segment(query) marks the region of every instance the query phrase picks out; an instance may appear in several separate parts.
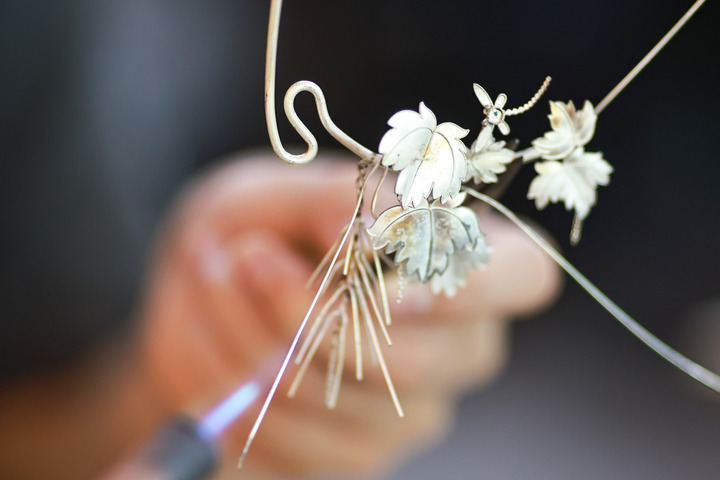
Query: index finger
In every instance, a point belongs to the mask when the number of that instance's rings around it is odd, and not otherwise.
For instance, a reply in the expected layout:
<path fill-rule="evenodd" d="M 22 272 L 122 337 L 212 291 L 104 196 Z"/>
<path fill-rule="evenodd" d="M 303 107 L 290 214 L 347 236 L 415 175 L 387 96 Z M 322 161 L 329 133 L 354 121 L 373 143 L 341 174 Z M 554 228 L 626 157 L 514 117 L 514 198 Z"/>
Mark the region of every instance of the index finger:
<path fill-rule="evenodd" d="M 351 219 L 357 199 L 354 184 L 356 169 L 349 161 L 321 159 L 301 168 L 287 165 L 269 153 L 241 157 L 214 173 L 195 190 L 190 192 L 184 215 L 192 217 L 195 228 L 211 228 L 220 240 L 226 240 L 248 228 L 253 228 L 274 231 L 296 243 L 319 245 L 323 250 L 331 245 L 341 230 Z"/>

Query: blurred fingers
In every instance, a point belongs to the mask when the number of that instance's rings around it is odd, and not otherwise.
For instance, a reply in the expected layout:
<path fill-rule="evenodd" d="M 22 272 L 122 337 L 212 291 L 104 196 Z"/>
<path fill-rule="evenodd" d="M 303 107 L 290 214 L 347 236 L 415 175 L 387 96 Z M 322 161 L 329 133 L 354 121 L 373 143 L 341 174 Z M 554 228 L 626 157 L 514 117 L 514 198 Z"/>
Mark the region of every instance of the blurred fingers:
<path fill-rule="evenodd" d="M 223 167 L 201 182 L 189 192 L 179 220 L 183 223 L 195 223 L 213 229 L 221 241 L 242 233 L 247 227 L 278 232 L 283 237 L 303 245 L 323 250 L 331 245 L 344 225 L 350 220 L 357 200 L 354 186 L 357 171 L 353 163 L 318 159 L 307 166 L 299 168 L 285 164 L 270 153 L 246 156 Z"/>
<path fill-rule="evenodd" d="M 457 322 L 451 326 L 443 325 L 441 319 L 435 322 L 424 322 L 413 325 L 403 324 L 393 329 L 393 346 L 385 349 L 386 358 L 394 381 L 400 392 L 447 392 L 453 395 L 469 387 L 487 383 L 496 377 L 506 363 L 509 351 L 507 322 L 503 319 L 483 318 L 470 321 Z"/>
<path fill-rule="evenodd" d="M 312 270 L 310 263 L 275 232 L 251 229 L 221 245 L 211 242 L 201 242 L 201 252 L 194 260 L 198 266 L 194 280 L 197 294 L 201 296 L 209 315 L 205 320 L 216 330 L 218 345 L 230 342 L 233 350 L 244 351 L 243 365 L 257 361 L 280 344 L 285 344 L 296 330 L 312 298 L 312 292 L 305 289 L 304 285 Z"/>
<path fill-rule="evenodd" d="M 334 410 L 328 410 L 318 399 L 325 384 L 323 370 L 313 368 L 308 373 L 304 383 L 295 398 L 289 399 L 278 396 L 269 413 L 253 447 L 253 459 L 248 459 L 248 465 L 262 466 L 283 473 L 301 477 L 331 472 L 335 475 L 366 473 L 369 468 L 377 469 L 398 461 L 402 453 L 412 448 L 442 439 L 450 424 L 452 404 L 446 397 L 429 395 L 407 395 L 403 402 L 406 412 L 406 418 L 398 418 L 387 393 L 349 379 L 342 385 L 340 402 Z M 234 448 L 241 446 L 244 439 L 241 435 L 232 442 Z"/>
<path fill-rule="evenodd" d="M 213 335 L 208 331 L 206 323 L 197 320 L 202 317 L 202 310 L 196 301 L 189 293 L 187 278 L 182 275 L 179 263 L 167 263 L 156 272 L 150 297 L 145 310 L 145 321 L 143 325 L 142 346 L 143 362 L 158 395 L 162 398 L 166 408 L 170 411 L 181 409 L 196 398 L 198 391 L 213 386 L 226 372 L 224 361 L 214 346 Z"/>
<path fill-rule="evenodd" d="M 170 247 L 155 276 L 147 314 L 145 341 L 147 358 L 159 385 L 172 400 L 172 406 L 178 407 L 198 396 L 225 389 L 227 385 L 253 374 L 253 369 L 288 345 L 302 319 L 313 294 L 303 287 L 312 270 L 306 260 L 281 238 L 272 232 L 251 230 L 221 245 L 208 232 L 184 234 L 175 247 Z"/>

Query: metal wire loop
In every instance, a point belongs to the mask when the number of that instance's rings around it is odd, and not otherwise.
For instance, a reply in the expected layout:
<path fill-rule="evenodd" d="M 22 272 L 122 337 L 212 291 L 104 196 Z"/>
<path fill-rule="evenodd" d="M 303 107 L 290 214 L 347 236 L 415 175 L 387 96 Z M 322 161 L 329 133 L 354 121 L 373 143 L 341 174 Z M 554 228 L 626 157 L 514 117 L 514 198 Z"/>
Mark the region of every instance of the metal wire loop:
<path fill-rule="evenodd" d="M 284 109 L 289 121 L 307 145 L 307 151 L 301 154 L 292 154 L 283 147 L 278 131 L 275 107 L 275 88 L 278 36 L 282 4 L 282 0 L 274 0 L 271 4 L 266 56 L 265 89 L 265 104 L 267 128 L 272 147 L 278 157 L 287 163 L 297 165 L 309 163 L 317 156 L 318 144 L 314 136 L 298 116 L 294 107 L 295 97 L 305 90 L 314 96 L 319 117 L 325 129 L 339 142 L 349 150 L 361 158 L 370 160 L 375 154 L 370 150 L 361 145 L 334 124 L 328 112 L 327 105 L 323 91 L 317 84 L 309 81 L 300 81 L 292 85 L 286 93 L 284 101 Z"/>
<path fill-rule="evenodd" d="M 373 152 L 358 143 L 337 126 L 332 120 L 327 109 L 327 103 L 322 89 L 314 82 L 304 80 L 297 82 L 290 87 L 286 93 L 284 101 L 284 109 L 287 117 L 291 124 L 306 143 L 308 147 L 307 151 L 301 155 L 293 155 L 285 151 L 277 137 L 277 145 L 273 143 L 274 149 L 283 160 L 289 163 L 300 164 L 307 163 L 315 158 L 318 150 L 318 145 L 314 136 L 298 116 L 294 107 L 295 98 L 302 92 L 308 92 L 314 96 L 319 118 L 323 126 L 330 135 L 354 154 L 363 159 L 370 159 L 374 156 Z M 290 160 L 284 157 L 289 156 Z"/>

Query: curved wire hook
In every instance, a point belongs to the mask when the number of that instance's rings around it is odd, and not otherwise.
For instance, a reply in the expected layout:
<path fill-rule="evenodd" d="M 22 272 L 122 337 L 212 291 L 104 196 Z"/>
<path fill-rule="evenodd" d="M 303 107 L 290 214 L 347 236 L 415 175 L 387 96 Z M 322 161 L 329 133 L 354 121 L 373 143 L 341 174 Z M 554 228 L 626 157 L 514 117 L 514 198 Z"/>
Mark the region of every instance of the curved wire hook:
<path fill-rule="evenodd" d="M 290 87 L 285 95 L 284 104 L 285 113 L 289 121 L 307 145 L 307 150 L 301 154 L 292 154 L 284 148 L 279 136 L 275 106 L 275 89 L 278 37 L 280 20 L 282 8 L 282 0 L 271 0 L 266 56 L 265 89 L 265 106 L 266 120 L 270 141 L 273 149 L 280 159 L 290 164 L 299 165 L 308 163 L 316 157 L 318 150 L 317 140 L 297 114 L 294 107 L 295 97 L 305 90 L 314 96 L 319 117 L 325 129 L 340 143 L 362 159 L 369 160 L 376 154 L 353 139 L 338 127 L 332 120 L 327 109 L 327 105 L 323 91 L 317 84 L 309 81 L 298 81 Z"/>

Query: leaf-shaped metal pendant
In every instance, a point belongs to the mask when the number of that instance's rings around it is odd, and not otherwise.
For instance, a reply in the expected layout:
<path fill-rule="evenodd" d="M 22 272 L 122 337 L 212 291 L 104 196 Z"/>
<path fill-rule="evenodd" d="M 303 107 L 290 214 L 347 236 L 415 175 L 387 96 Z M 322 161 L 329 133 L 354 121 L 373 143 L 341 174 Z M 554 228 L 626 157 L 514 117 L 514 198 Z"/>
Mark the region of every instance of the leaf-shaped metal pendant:
<path fill-rule="evenodd" d="M 596 201 L 596 190 L 598 185 L 607 185 L 613 169 L 611 165 L 603 159 L 601 153 L 585 152 L 581 146 L 574 150 L 572 154 L 561 162 L 552 160 L 535 163 L 535 169 L 538 175 L 530 184 L 528 195 L 528 199 L 534 199 L 538 209 L 542 209 L 550 202 L 564 201 L 566 209 L 574 209 L 579 219 L 585 218 Z"/>
<path fill-rule="evenodd" d="M 412 163 L 423 158 L 437 123 L 436 118 L 432 111 L 421 102 L 418 113 L 412 110 L 403 110 L 396 113 L 388 120 L 388 125 L 393 127 L 385 133 L 380 142 L 378 152 L 383 154 L 382 165 L 390 167 L 396 171 L 404 169 Z"/>
<path fill-rule="evenodd" d="M 448 267 L 450 257 L 453 253 L 469 249 L 474 249 L 482 235 L 477 216 L 474 211 L 466 207 L 446 208 L 435 201 L 431 206 L 425 201 L 417 208 L 404 210 L 401 206 L 392 207 L 380 215 L 368 232 L 373 238 L 373 246 L 377 249 L 385 248 L 388 254 L 396 253 L 395 264 L 406 262 L 405 270 L 408 275 L 417 275 L 421 282 L 426 282 L 435 274 L 442 274 Z"/>
<path fill-rule="evenodd" d="M 516 157 L 516 152 L 505 147 L 506 141 L 494 141 L 492 136 L 486 139 L 481 131 L 480 137 L 473 144 L 468 155 L 468 177 L 473 179 L 476 184 L 485 183 L 496 183 L 498 179 L 497 175 L 505 172 L 507 168 L 507 164 L 511 163 Z M 483 132 L 489 129 L 486 127 Z"/>
<path fill-rule="evenodd" d="M 589 101 L 585 101 L 582 111 L 576 109 L 572 101 L 565 103 L 558 101 L 550 101 L 551 114 L 547 116 L 550 120 L 552 130 L 545 133 L 543 137 L 537 139 L 532 142 L 533 146 L 541 153 L 542 158 L 550 160 L 564 158 L 571 154 L 575 148 L 586 145 L 591 139 L 594 134 L 595 126 L 597 118 L 592 105 Z"/>
<path fill-rule="evenodd" d="M 425 200 L 431 197 L 445 202 L 458 194 L 467 172 L 465 154 L 466 148 L 461 139 L 465 137 L 469 131 L 449 122 L 437 125 L 435 114 L 421 102 L 418 112 L 403 110 L 392 116 L 388 123 L 392 128 L 382 137 L 378 151 L 383 154 L 382 164 L 400 172 L 395 189 L 404 208 L 419 206 Z"/>
<path fill-rule="evenodd" d="M 469 273 L 478 268 L 485 268 L 489 261 L 491 249 L 485 241 L 484 236 L 481 236 L 477 241 L 475 248 L 456 251 L 450 256 L 447 269 L 443 273 L 434 275 L 431 279 L 431 289 L 434 294 L 442 292 L 448 297 L 455 297 L 458 287 L 464 287 L 466 284 L 466 278 Z"/>

